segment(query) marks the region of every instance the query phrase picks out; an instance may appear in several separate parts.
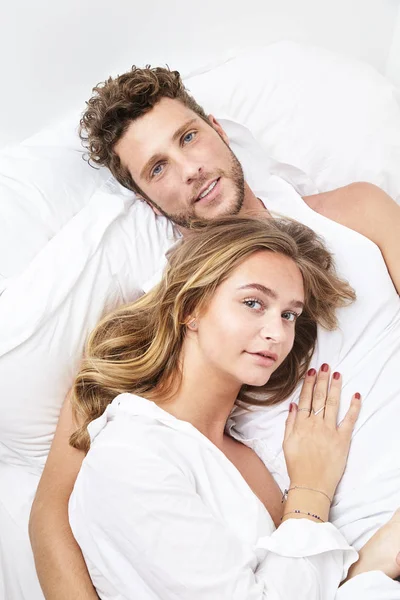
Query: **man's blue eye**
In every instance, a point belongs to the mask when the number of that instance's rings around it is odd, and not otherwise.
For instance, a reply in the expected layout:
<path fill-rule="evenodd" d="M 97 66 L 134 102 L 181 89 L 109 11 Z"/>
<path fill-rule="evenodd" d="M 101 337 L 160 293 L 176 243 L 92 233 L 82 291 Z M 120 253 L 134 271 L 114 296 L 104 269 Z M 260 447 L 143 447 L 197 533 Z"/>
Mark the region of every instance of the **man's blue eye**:
<path fill-rule="evenodd" d="M 195 132 L 189 132 L 184 136 L 183 141 L 184 143 L 188 143 L 188 142 L 192 141 L 193 138 L 195 134 L 193 133 Z"/>

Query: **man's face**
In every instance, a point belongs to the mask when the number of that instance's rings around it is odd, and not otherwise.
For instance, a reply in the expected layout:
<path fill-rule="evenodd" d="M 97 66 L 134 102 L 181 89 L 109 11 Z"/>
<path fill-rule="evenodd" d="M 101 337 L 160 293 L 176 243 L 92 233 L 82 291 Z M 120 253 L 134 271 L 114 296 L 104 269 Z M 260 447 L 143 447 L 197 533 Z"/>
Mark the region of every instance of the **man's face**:
<path fill-rule="evenodd" d="M 229 147 L 227 137 L 215 119 L 211 119 L 209 124 L 179 101 L 167 98 L 163 98 L 147 113 L 131 123 L 127 131 L 117 143 L 114 148 L 122 163 L 130 172 L 132 177 L 147 199 L 163 214 L 182 227 L 188 227 L 192 219 L 211 219 L 226 215 L 237 214 L 241 209 L 244 198 L 244 179 L 241 165 Z"/>

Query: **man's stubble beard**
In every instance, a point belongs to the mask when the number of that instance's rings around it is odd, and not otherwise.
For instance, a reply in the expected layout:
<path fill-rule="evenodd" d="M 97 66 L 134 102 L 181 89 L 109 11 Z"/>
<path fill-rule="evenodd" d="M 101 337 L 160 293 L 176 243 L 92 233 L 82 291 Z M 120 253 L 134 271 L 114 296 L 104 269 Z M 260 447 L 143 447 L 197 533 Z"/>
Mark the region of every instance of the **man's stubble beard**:
<path fill-rule="evenodd" d="M 219 169 L 218 176 L 225 176 L 232 181 L 234 189 L 234 197 L 224 211 L 214 217 L 215 218 L 226 216 L 233 216 L 238 214 L 242 208 L 244 200 L 245 190 L 245 184 L 242 166 L 230 147 L 226 144 L 231 157 L 231 162 L 228 173 Z M 198 217 L 195 213 L 194 206 L 192 203 L 186 212 L 174 213 L 176 214 L 168 213 L 155 203 L 150 201 L 158 210 L 161 214 L 169 219 L 176 225 L 180 227 L 189 229 L 194 222 L 211 220 L 206 217 Z M 206 179 L 200 183 L 200 187 L 206 183 Z"/>

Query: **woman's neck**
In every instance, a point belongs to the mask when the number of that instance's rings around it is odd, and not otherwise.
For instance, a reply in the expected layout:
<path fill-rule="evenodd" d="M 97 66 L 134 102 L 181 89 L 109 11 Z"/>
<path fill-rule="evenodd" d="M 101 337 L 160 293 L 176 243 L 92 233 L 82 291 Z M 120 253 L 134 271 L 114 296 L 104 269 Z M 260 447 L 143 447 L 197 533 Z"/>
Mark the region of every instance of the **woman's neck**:
<path fill-rule="evenodd" d="M 187 356 L 182 365 L 182 376 L 180 384 L 172 395 L 167 399 L 160 398 L 155 401 L 165 410 L 177 418 L 189 422 L 218 447 L 222 447 L 224 435 L 225 425 L 234 405 L 241 386 L 237 381 L 229 380 L 220 373 L 215 372 L 206 364 L 198 358 L 194 361 Z"/>

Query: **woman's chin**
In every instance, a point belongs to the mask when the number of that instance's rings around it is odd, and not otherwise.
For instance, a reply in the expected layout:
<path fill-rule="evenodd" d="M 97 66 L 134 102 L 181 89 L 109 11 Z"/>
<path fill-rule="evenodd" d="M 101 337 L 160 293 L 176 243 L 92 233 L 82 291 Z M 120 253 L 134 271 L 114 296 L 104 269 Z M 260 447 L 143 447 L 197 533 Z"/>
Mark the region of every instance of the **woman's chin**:
<path fill-rule="evenodd" d="M 246 377 L 246 379 L 243 383 L 243 385 L 245 385 L 253 387 L 262 387 L 267 384 L 270 378 L 271 374 L 266 375 L 265 373 L 262 377 L 262 375 L 259 374 L 252 377 Z"/>

